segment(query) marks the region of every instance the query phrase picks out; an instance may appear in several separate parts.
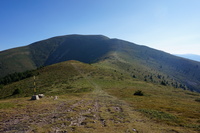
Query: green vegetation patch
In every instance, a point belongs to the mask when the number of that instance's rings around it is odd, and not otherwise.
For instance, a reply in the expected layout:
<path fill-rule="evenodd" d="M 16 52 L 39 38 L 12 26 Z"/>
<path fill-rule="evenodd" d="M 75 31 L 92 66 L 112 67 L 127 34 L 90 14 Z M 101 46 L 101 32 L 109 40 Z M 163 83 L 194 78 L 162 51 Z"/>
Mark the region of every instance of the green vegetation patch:
<path fill-rule="evenodd" d="M 0 83 L 1 85 L 5 85 L 15 82 L 28 78 L 33 76 L 34 75 L 38 75 L 37 71 L 36 73 L 35 70 L 31 70 L 29 71 L 21 72 L 17 73 L 17 72 L 10 74 L 2 78 L 0 78 Z"/>
<path fill-rule="evenodd" d="M 79 93 L 86 92 L 90 92 L 94 89 L 90 88 L 81 88 L 76 91 L 74 92 Z"/>
<path fill-rule="evenodd" d="M 0 102 L 0 109 L 4 109 L 11 108 L 15 107 L 15 104 L 6 102 L 2 102 L 1 104 Z"/>
<path fill-rule="evenodd" d="M 21 89 L 17 88 L 18 89 L 15 89 L 12 95 L 22 94 L 20 93 L 22 93 Z"/>
<path fill-rule="evenodd" d="M 177 119 L 177 117 L 172 115 L 173 114 L 171 114 L 164 112 L 155 110 L 143 109 L 138 110 L 143 113 L 152 119 L 164 120 L 167 121 L 176 121 Z"/>
<path fill-rule="evenodd" d="M 200 125 L 194 124 L 186 124 L 188 125 L 183 125 L 188 128 L 192 128 L 196 130 L 196 131 L 200 131 Z"/>

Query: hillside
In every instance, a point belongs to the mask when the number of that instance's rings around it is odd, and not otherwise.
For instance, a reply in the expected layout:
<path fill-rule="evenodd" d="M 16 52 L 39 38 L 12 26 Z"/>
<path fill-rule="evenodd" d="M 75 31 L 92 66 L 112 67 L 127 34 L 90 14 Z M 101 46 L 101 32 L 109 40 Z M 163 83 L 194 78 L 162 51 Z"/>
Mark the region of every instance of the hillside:
<path fill-rule="evenodd" d="M 43 66 L 60 62 L 68 60 L 77 60 L 88 63 L 96 61 L 107 52 L 110 50 L 110 46 L 104 43 L 104 40 L 107 40 L 108 38 L 103 36 L 93 35 L 89 36 L 73 35 L 66 35 L 68 36 L 63 36 L 55 37 L 33 43 L 27 46 L 12 49 L 0 52 L 0 77 L 2 77 L 15 72 L 21 72 Z"/>
<path fill-rule="evenodd" d="M 0 53 L 0 78 L 10 73 L 17 72 L 34 69 L 38 67 L 49 65 L 69 60 L 77 60 L 86 63 L 92 63 L 116 70 L 121 71 L 121 73 L 125 73 L 140 80 L 160 84 L 171 86 L 178 88 L 188 89 L 192 91 L 200 92 L 199 82 L 200 76 L 200 62 L 197 62 L 171 55 L 162 51 L 159 51 L 148 47 L 117 39 L 111 39 L 107 37 L 100 35 L 69 35 L 65 36 L 61 36 L 52 38 L 34 43 L 24 47 L 4 51 Z"/>
<path fill-rule="evenodd" d="M 129 75 L 140 79 L 145 81 L 157 83 L 162 83 L 176 87 L 179 87 L 184 89 L 188 89 L 194 91 L 200 92 L 199 83 L 200 75 L 199 70 L 200 72 L 200 67 L 199 69 L 200 63 L 198 62 L 189 60 L 175 56 L 174 56 L 170 54 L 147 47 L 146 46 L 136 45 L 132 43 L 121 40 L 115 39 L 110 39 L 111 43 L 116 45 L 117 49 L 111 54 L 99 63 L 99 64 L 103 63 L 102 64 L 111 68 L 116 68 L 116 67 L 126 73 L 129 73 Z"/>
<path fill-rule="evenodd" d="M 98 133 L 103 132 L 108 133 L 123 132 L 131 132 L 170 133 L 178 132 L 183 133 L 187 132 L 194 133 L 198 133 L 200 130 L 200 111 L 199 100 L 200 94 L 173 88 L 169 86 L 153 84 L 130 77 L 128 73 L 123 73 L 117 69 L 114 70 L 107 66 L 94 64 L 87 64 L 76 61 L 68 61 L 56 64 L 55 64 L 35 70 L 34 72 L 39 74 L 36 77 L 36 82 L 37 94 L 40 93 L 46 94 L 44 98 L 37 101 L 31 101 L 29 100 L 33 92 L 33 77 L 26 78 L 26 79 L 3 86 L 1 89 L 0 97 L 5 99 L 0 100 L 0 132 L 56 132 L 94 132 Z M 132 95 L 139 90 L 145 95 L 143 96 Z M 13 93 L 16 89 L 20 89 L 19 93 Z M 58 99 L 54 100 L 57 95 Z"/>
<path fill-rule="evenodd" d="M 7 76 L 5 75 L 10 74 L 16 72 L 22 72 L 27 70 L 34 69 L 37 67 L 31 58 L 31 53 L 29 47 L 19 47 L 21 48 L 16 48 L 0 52 L 0 77 Z"/>

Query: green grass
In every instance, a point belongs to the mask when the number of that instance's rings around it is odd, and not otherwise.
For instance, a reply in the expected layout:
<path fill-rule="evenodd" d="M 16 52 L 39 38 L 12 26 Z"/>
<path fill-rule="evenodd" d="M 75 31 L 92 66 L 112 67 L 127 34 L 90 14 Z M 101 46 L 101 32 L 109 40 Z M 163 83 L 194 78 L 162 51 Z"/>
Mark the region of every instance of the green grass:
<path fill-rule="evenodd" d="M 155 110 L 145 109 L 140 109 L 139 111 L 143 113 L 152 119 L 160 120 L 164 121 L 177 122 L 177 117 L 171 114 L 164 112 Z"/>
<path fill-rule="evenodd" d="M 7 85 L 3 86 L 0 96 L 5 99 L 0 100 L 1 121 L 5 122 L 9 119 L 22 119 L 21 122 L 24 126 L 25 130 L 29 126 L 33 129 L 38 132 L 50 131 L 54 132 L 57 128 L 61 131 L 76 132 L 112 132 L 116 131 L 123 132 L 131 132 L 134 127 L 140 132 L 148 132 L 150 131 L 154 133 L 161 132 L 170 132 L 174 131 L 179 132 L 189 132 L 194 133 L 199 131 L 200 119 L 200 109 L 199 102 L 195 99 L 199 99 L 200 94 L 168 86 L 164 86 L 156 83 L 146 82 L 132 77 L 127 73 L 123 73 L 123 71 L 114 67 L 110 68 L 104 66 L 90 65 L 75 61 L 69 61 L 42 68 L 37 70 L 39 74 L 36 78 L 36 83 L 37 93 L 44 93 L 46 97 L 37 101 L 29 101 L 29 100 L 33 93 L 32 89 L 33 85 L 33 77 L 29 78 Z M 71 125 L 71 121 L 80 119 L 83 119 L 81 126 Z M 132 94 L 138 90 L 143 92 L 145 95 L 140 97 Z M 13 97 L 12 95 L 16 87 L 23 91 Z M 21 124 L 15 125 L 18 130 L 22 130 Z M 50 97 L 55 96 L 59 97 L 57 101 Z M 37 119 L 40 117 L 45 124 L 45 127 L 41 121 Z M 32 119 L 26 119 L 28 115 Z M 34 126 L 29 125 L 34 122 Z M 34 111 L 35 107 L 38 109 Z"/>
<path fill-rule="evenodd" d="M 16 105 L 12 103 L 8 102 L 4 102 L 0 103 L 0 109 L 6 109 L 16 107 Z"/>
<path fill-rule="evenodd" d="M 31 59 L 31 55 L 28 47 L 21 47 L 13 49 L 12 49 L 5 51 L 1 52 L 0 55 L 0 60 L 1 64 L 0 71 L 0 78 L 1 78 L 9 74 L 11 74 L 15 72 L 23 72 L 27 70 L 31 70 L 36 68 L 35 64 L 34 63 Z"/>
<path fill-rule="evenodd" d="M 199 123 L 197 122 L 200 118 L 200 114 L 199 110 L 200 108 L 199 103 L 194 101 L 199 95 L 196 92 L 196 96 L 188 95 L 183 91 L 179 89 L 176 91 L 172 88 L 168 87 L 160 86 L 150 84 L 147 86 L 143 86 L 142 84 L 137 86 L 122 88 L 111 88 L 107 90 L 110 94 L 114 95 L 120 99 L 124 100 L 137 109 L 147 117 L 160 123 L 164 123 L 176 126 L 185 127 L 189 128 L 191 127 L 187 126 L 190 122 L 190 125 L 197 125 L 192 127 L 190 128 L 199 131 L 199 126 L 198 128 Z M 138 88 L 138 87 L 146 94 L 142 97 L 134 96 L 133 94 Z"/>

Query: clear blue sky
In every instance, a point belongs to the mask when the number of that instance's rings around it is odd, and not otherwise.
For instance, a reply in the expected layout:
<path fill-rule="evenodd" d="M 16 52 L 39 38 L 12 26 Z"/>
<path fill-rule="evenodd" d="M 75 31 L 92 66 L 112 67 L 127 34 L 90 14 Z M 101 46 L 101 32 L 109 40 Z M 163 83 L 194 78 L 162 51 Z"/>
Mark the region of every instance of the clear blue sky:
<path fill-rule="evenodd" d="M 37 41 L 60 35 L 75 34 L 101 34 L 113 38 L 117 38 L 165 51 L 169 53 L 176 54 L 191 53 L 200 55 L 200 0 L 0 0 L 0 51 L 11 48 L 27 45 Z"/>

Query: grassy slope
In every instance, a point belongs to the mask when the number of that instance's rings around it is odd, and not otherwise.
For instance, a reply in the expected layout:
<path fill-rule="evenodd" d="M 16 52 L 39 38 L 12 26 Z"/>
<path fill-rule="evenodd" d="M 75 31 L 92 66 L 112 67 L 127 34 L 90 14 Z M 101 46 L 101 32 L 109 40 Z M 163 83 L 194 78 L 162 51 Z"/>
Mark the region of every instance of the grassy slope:
<path fill-rule="evenodd" d="M 57 131 L 78 132 L 131 132 L 135 129 L 140 132 L 150 132 L 154 133 L 159 132 L 178 132 L 182 133 L 189 132 L 200 132 L 200 108 L 198 100 L 200 96 L 198 93 L 194 93 L 177 89 L 167 86 L 158 85 L 146 82 L 130 77 L 129 73 L 122 73 L 123 70 L 103 65 L 91 65 L 85 64 L 75 61 L 69 61 L 42 68 L 38 70 L 39 74 L 36 78 L 36 81 L 38 93 L 44 93 L 47 97 L 38 101 L 28 101 L 33 92 L 31 91 L 33 86 L 33 78 L 29 78 L 6 86 L 1 90 L 1 96 L 9 96 L 17 87 L 24 91 L 20 95 L 11 96 L 11 99 L 0 100 L 0 110 L 1 114 L 0 121 L 1 132 L 6 131 L 29 131 L 42 132 L 49 131 L 53 132 Z M 133 93 L 137 90 L 142 90 L 146 96 L 134 96 Z M 54 100 L 49 96 L 55 96 L 55 94 L 59 96 L 58 100 Z M 25 97 L 26 98 L 14 98 L 17 97 Z"/>
<path fill-rule="evenodd" d="M 199 74 L 200 68 L 200 63 L 194 61 L 188 60 L 174 56 L 164 52 L 149 48 L 145 46 L 136 45 L 131 43 L 115 39 L 112 39 L 111 42 L 117 46 L 115 52 L 111 54 L 110 59 L 104 61 L 105 64 L 105 61 L 107 66 L 111 66 L 115 68 L 118 66 L 118 68 L 131 75 L 136 75 L 138 78 L 156 83 L 156 82 L 159 83 L 163 81 L 167 84 L 169 85 L 181 87 L 185 89 L 189 89 L 193 91 L 198 91 L 198 93 L 200 89 L 198 85 L 200 82 L 198 79 L 200 78 L 200 72 Z M 184 86 L 186 85 L 187 87 Z"/>
<path fill-rule="evenodd" d="M 34 69 L 36 68 L 35 64 L 31 59 L 31 55 L 30 51 L 28 47 L 21 47 L 19 48 L 11 49 L 6 51 L 0 52 L 0 77 L 16 72 L 23 72 L 27 70 Z"/>
<path fill-rule="evenodd" d="M 69 60 L 77 60 L 82 62 L 89 63 L 95 62 L 97 61 L 108 52 L 111 50 L 111 47 L 109 43 L 107 43 L 108 38 L 104 36 L 98 35 L 87 35 L 83 36 L 79 35 L 68 35 L 70 36 L 65 36 L 65 38 L 63 42 L 59 45 L 55 51 L 51 53 L 51 54 L 48 58 L 45 63 L 45 65 L 49 65 L 52 64 Z"/>
<path fill-rule="evenodd" d="M 20 72 L 37 68 L 38 67 L 44 66 L 61 62 L 69 60 L 77 60 L 88 63 L 96 61 L 107 52 L 110 50 L 110 45 L 105 42 L 107 41 L 104 41 L 110 39 L 109 38 L 99 35 L 68 35 L 64 36 L 60 36 L 36 42 L 31 44 L 27 46 L 21 47 L 0 52 L 0 77 L 3 77 L 9 74 L 16 72 Z"/>

